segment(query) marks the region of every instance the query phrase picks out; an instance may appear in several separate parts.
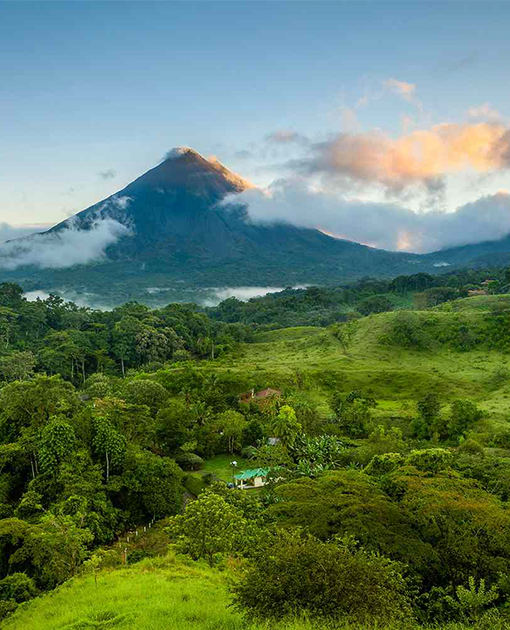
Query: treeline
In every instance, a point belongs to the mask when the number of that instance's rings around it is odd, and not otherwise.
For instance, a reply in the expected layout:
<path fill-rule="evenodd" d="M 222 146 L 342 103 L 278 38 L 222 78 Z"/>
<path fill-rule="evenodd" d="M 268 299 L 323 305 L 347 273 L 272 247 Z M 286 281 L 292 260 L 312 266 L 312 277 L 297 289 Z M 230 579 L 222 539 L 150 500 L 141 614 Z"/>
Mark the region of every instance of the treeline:
<path fill-rule="evenodd" d="M 507 293 L 510 289 L 510 277 L 507 268 L 482 269 L 468 269 L 435 276 L 425 273 L 397 277 L 392 280 L 366 278 L 352 284 L 335 287 L 312 287 L 300 289 L 290 289 L 242 302 L 234 297 L 227 299 L 216 307 L 204 309 L 214 321 L 235 322 L 253 325 L 260 329 L 306 325 L 327 326 L 334 323 L 347 321 L 353 318 L 392 310 L 396 308 L 427 308 L 467 296 L 469 291 L 481 288 L 481 283 L 491 279 L 492 283 L 484 288 L 493 293 Z"/>
<path fill-rule="evenodd" d="M 126 374 L 126 370 L 144 365 L 157 369 L 165 362 L 181 362 L 190 359 L 215 357 L 232 349 L 236 343 L 250 341 L 252 334 L 251 328 L 240 323 L 230 324 L 212 320 L 193 305 L 172 304 L 157 310 L 151 310 L 146 306 L 135 302 L 126 304 L 106 312 L 83 308 L 54 295 L 44 300 L 28 301 L 18 285 L 4 282 L 0 287 L 0 380 L 10 381 L 26 379 L 35 372 L 58 374 L 75 383 L 84 382 L 88 375 L 97 372 Z"/>

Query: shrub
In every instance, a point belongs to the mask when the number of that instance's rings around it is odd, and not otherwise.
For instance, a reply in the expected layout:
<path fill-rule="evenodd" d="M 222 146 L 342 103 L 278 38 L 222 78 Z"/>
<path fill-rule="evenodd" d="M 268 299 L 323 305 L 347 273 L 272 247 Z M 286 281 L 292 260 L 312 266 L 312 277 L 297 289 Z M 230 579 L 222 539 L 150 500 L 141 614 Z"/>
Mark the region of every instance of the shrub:
<path fill-rule="evenodd" d="M 413 450 L 407 458 L 405 462 L 421 471 L 431 473 L 437 473 L 451 467 L 454 458 L 453 453 L 445 449 L 438 448 L 419 450 Z"/>
<path fill-rule="evenodd" d="M 381 476 L 392 472 L 405 463 L 405 457 L 399 453 L 386 453 L 381 455 L 375 455 L 365 469 L 366 474 L 373 476 Z"/>
<path fill-rule="evenodd" d="M 239 582 L 232 587 L 236 607 L 256 617 L 264 619 L 279 619 L 303 613 L 312 617 L 336 620 L 346 618 L 355 622 L 362 623 L 376 617 L 380 622 L 407 618 L 411 616 L 406 590 L 406 584 L 401 574 L 399 565 L 383 557 L 366 553 L 352 544 L 339 541 L 324 543 L 309 535 L 303 535 L 298 531 L 280 531 L 268 535 L 253 559 L 253 563 Z"/>
<path fill-rule="evenodd" d="M 462 441 L 458 448 L 458 452 L 462 454 L 474 455 L 478 455 L 483 457 L 485 452 L 483 446 L 473 438 Z"/>
<path fill-rule="evenodd" d="M 205 462 L 202 458 L 194 453 L 182 452 L 175 455 L 175 460 L 178 465 L 185 470 L 197 470 L 203 466 Z"/>
<path fill-rule="evenodd" d="M 0 599 L 5 600 L 11 600 L 17 603 L 21 603 L 30 599 L 37 595 L 37 590 L 33 581 L 33 580 L 24 573 L 15 573 L 0 580 Z"/>

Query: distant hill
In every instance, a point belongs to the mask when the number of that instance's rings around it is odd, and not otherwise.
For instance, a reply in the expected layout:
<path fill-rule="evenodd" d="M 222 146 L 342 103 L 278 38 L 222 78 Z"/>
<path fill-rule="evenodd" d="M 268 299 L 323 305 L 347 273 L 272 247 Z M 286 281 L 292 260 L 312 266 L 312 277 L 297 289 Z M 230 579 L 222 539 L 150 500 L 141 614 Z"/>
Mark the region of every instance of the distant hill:
<path fill-rule="evenodd" d="M 111 304 L 127 300 L 148 298 L 161 290 L 165 299 L 193 299 L 196 292 L 209 287 L 262 286 L 282 287 L 303 284 L 331 284 L 351 281 L 366 276 L 388 277 L 422 271 L 436 273 L 460 266 L 488 264 L 494 258 L 510 260 L 510 240 L 467 246 L 426 255 L 390 252 L 331 237 L 317 230 L 301 228 L 288 224 L 262 224 L 251 221 L 246 207 L 236 202 L 234 196 L 252 185 L 213 159 L 207 160 L 191 148 L 178 148 L 170 152 L 164 161 L 112 196 L 86 209 L 42 234 L 57 239 L 65 238 L 67 228 L 87 233 L 104 218 L 124 225 L 129 229 L 106 248 L 106 259 L 62 269 L 42 269 L 33 265 L 0 271 L 0 280 L 16 280 L 27 290 L 51 290 L 70 291 L 75 296 L 81 294 L 106 295 Z M 228 205 L 220 204 L 229 194 Z M 22 242 L 30 244 L 30 237 Z"/>

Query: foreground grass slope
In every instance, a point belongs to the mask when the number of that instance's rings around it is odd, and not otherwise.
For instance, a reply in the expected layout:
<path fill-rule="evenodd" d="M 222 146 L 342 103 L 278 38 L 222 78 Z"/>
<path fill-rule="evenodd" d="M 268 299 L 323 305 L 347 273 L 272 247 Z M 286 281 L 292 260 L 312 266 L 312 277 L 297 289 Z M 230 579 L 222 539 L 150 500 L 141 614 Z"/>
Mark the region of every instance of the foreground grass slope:
<path fill-rule="evenodd" d="M 173 628 L 180 630 L 304 630 L 317 630 L 331 627 L 321 622 L 310 622 L 299 620 L 276 623 L 256 622 L 246 618 L 232 608 L 227 583 L 234 578 L 235 571 L 229 568 L 222 571 L 169 554 L 165 557 L 148 559 L 130 567 L 100 572 L 97 576 L 97 586 L 92 575 L 86 575 L 72 579 L 54 591 L 21 606 L 16 613 L 3 622 L 2 627 L 8 630 L 84 630 L 92 628 L 106 628 L 146 630 L 166 630 Z M 442 630 L 465 630 L 476 627 L 503 630 L 503 626 L 495 622 L 488 626 L 485 620 L 478 625 L 449 624 Z M 418 630 L 424 628 L 404 619 L 398 630 Z M 372 630 L 397 630 L 397 626 L 374 625 L 366 628 Z M 352 630 L 361 630 L 359 626 L 341 624 L 334 627 Z"/>

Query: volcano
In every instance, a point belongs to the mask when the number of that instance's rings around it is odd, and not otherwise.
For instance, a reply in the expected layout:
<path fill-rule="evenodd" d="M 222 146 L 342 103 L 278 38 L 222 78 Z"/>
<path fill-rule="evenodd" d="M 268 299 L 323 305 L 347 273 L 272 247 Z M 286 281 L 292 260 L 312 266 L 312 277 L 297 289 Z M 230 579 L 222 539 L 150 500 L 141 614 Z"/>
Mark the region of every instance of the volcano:
<path fill-rule="evenodd" d="M 287 223 L 259 223 L 251 220 L 247 206 L 236 201 L 236 195 L 253 186 L 214 159 L 207 159 L 191 148 L 181 147 L 169 152 L 164 161 L 113 195 L 55 226 L 45 233 L 24 239 L 23 247 L 30 247 L 30 239 L 40 239 L 49 249 L 72 233 L 78 249 L 82 237 L 106 220 L 120 228 L 93 262 L 65 268 L 42 269 L 32 264 L 0 273 L 0 279 L 19 281 L 28 290 L 54 288 L 85 292 L 117 294 L 116 302 L 139 297 L 151 287 L 163 287 L 170 291 L 185 286 L 188 290 L 209 287 L 260 286 L 285 286 L 301 284 L 336 284 L 370 276 L 389 277 L 405 273 L 438 272 L 437 256 L 390 252 L 331 237 L 318 230 L 297 227 Z"/>

